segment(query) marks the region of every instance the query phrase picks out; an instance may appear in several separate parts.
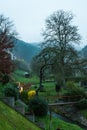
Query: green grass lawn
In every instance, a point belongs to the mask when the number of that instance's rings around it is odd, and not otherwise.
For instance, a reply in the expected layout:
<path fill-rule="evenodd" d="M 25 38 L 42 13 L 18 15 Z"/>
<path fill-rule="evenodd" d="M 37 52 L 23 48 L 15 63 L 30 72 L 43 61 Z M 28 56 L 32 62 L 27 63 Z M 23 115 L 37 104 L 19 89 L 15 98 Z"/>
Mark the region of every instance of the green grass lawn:
<path fill-rule="evenodd" d="M 73 124 L 67 123 L 57 118 L 52 118 L 51 123 L 50 120 L 49 116 L 44 117 L 46 118 L 38 118 L 39 121 L 44 122 L 46 129 L 45 130 L 57 130 L 55 129 L 60 128 L 60 130 L 84 130 L 78 126 Z M 49 128 L 50 126 L 50 129 Z"/>
<path fill-rule="evenodd" d="M 10 108 L 6 105 L 0 101 L 0 130 L 42 130 L 40 128 L 35 125 L 31 122 L 26 119 L 18 113 L 12 109 Z"/>
<path fill-rule="evenodd" d="M 25 77 L 20 75 L 17 73 L 13 73 L 12 76 L 15 80 L 17 82 L 30 83 L 28 82 L 35 84 L 39 83 L 39 78 L 36 76 L 31 77 L 29 78 L 25 78 Z"/>

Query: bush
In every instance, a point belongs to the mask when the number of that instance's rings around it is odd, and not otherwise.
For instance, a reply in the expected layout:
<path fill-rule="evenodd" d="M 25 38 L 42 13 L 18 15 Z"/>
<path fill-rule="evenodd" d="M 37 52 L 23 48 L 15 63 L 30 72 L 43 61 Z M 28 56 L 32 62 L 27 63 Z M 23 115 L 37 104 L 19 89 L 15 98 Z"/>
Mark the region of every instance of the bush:
<path fill-rule="evenodd" d="M 46 101 L 40 97 L 38 96 L 36 96 L 34 97 L 29 100 L 29 105 L 28 103 L 29 107 L 29 110 L 35 112 L 33 113 L 37 116 L 43 116 L 47 115 L 48 109 L 48 105 Z"/>
<path fill-rule="evenodd" d="M 83 109 L 87 109 L 87 99 L 84 98 L 80 100 L 79 104 L 75 105 L 78 107 L 76 108 Z"/>
<path fill-rule="evenodd" d="M 75 83 L 72 81 L 68 81 L 66 84 L 66 88 L 69 89 L 73 89 L 75 87 Z"/>
<path fill-rule="evenodd" d="M 4 90 L 3 91 L 5 96 L 10 97 L 15 97 L 13 98 L 18 99 L 19 95 L 19 93 L 17 87 L 16 87 L 12 84 L 8 83 L 4 88 Z"/>
<path fill-rule="evenodd" d="M 76 86 L 74 82 L 68 82 L 66 85 L 66 89 L 67 90 L 63 91 L 62 95 L 67 97 L 63 99 L 65 100 L 72 101 L 76 101 L 80 100 L 80 99 L 85 97 L 86 96 L 85 91 L 85 89 L 79 86 Z M 68 97 L 69 96 L 71 97 Z"/>

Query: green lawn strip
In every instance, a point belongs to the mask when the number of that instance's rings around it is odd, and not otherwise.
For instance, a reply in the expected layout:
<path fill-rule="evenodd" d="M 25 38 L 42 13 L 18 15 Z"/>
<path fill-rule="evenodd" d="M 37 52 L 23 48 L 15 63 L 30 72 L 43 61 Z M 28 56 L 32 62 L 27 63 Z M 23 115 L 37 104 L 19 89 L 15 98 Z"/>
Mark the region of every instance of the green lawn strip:
<path fill-rule="evenodd" d="M 28 82 L 35 84 L 39 83 L 39 78 L 36 76 L 28 78 L 26 78 L 15 73 L 13 73 L 12 76 L 12 78 L 13 76 L 16 81 L 17 82 L 30 83 Z"/>
<path fill-rule="evenodd" d="M 29 79 L 27 78 L 25 78 L 14 73 L 13 72 L 12 76 L 15 80 L 16 82 L 20 82 L 29 83 Z"/>
<path fill-rule="evenodd" d="M 4 103 L 0 102 L 0 111 L 1 111 L 3 115 L 4 116 L 0 115 L 1 121 L 0 119 L 0 124 L 3 124 L 1 125 L 0 126 L 1 127 L 2 126 L 1 130 L 2 130 L 4 126 L 6 130 L 10 130 L 12 125 L 13 125 L 13 127 L 14 129 L 11 130 L 15 130 L 15 128 L 16 126 L 16 130 L 34 130 L 35 129 L 36 130 L 40 130 L 40 128 L 35 125 L 34 124 L 23 117 L 18 113 L 14 111 L 14 110 L 10 108 L 6 105 Z M 7 129 L 7 125 L 9 128 L 10 129 Z M 3 123 L 6 122 L 8 123 Z M 2 117 L 4 118 L 1 118 Z"/>
<path fill-rule="evenodd" d="M 43 118 L 37 118 L 39 121 L 44 122 L 46 129 L 44 130 L 49 130 L 49 124 L 51 128 L 51 130 L 57 130 L 55 129 L 60 128 L 62 130 L 83 130 L 83 129 L 76 125 L 69 123 L 67 123 L 57 118 L 52 117 L 51 123 L 50 120 L 49 116 L 47 116 Z"/>
<path fill-rule="evenodd" d="M 13 72 L 16 74 L 24 75 L 25 73 L 25 71 L 17 69 Z"/>
<path fill-rule="evenodd" d="M 47 83 L 43 83 L 45 91 L 46 92 L 39 92 L 39 96 L 41 96 L 48 100 L 50 102 L 54 102 L 58 99 L 57 96 L 58 94 L 55 89 L 55 82 L 45 82 Z"/>

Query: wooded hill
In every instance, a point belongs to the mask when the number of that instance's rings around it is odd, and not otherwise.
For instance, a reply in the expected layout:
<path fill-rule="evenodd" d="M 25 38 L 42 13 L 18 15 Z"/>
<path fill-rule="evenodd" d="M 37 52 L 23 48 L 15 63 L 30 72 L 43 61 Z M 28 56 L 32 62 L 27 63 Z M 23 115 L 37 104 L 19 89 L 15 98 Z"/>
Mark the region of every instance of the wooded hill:
<path fill-rule="evenodd" d="M 32 44 L 28 43 L 27 43 L 21 40 L 17 39 L 17 40 L 14 47 L 12 52 L 14 55 L 15 56 L 19 59 L 23 59 L 23 60 L 28 63 L 33 59 L 31 58 L 40 52 L 40 48 L 38 44 L 36 43 L 30 43 Z"/>

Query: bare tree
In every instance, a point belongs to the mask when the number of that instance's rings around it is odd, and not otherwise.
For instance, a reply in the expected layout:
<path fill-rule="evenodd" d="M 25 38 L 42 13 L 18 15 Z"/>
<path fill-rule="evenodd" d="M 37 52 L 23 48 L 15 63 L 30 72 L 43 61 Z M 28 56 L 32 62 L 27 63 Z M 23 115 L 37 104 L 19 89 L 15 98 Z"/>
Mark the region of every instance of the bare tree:
<path fill-rule="evenodd" d="M 50 62 L 54 62 L 54 68 L 56 77 L 58 81 L 58 83 L 62 84 L 63 86 L 65 85 L 65 81 L 66 69 L 71 69 L 72 71 L 72 67 L 71 65 L 75 63 L 76 60 L 78 60 L 78 54 L 74 47 L 74 44 L 76 44 L 80 43 L 81 37 L 78 32 L 78 27 L 73 25 L 72 26 L 73 14 L 70 12 L 66 12 L 62 10 L 61 10 L 54 13 L 49 17 L 47 18 L 46 23 L 46 27 L 43 33 L 44 40 L 42 44 L 43 49 L 45 52 L 46 56 L 50 55 L 48 54 L 53 54 L 53 56 L 51 58 Z M 49 48 L 49 51 L 45 51 L 48 50 Z"/>

